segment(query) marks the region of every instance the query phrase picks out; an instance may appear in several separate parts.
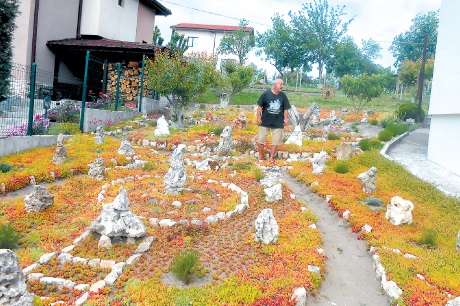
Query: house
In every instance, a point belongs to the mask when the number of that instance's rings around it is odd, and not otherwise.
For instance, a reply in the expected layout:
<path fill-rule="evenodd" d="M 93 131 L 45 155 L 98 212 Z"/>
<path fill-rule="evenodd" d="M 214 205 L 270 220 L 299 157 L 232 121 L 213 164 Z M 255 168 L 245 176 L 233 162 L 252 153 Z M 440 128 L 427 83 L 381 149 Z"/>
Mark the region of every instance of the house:
<path fill-rule="evenodd" d="M 218 55 L 218 66 L 220 66 L 223 61 L 230 60 L 238 60 L 237 56 L 232 54 L 228 55 L 224 55 L 218 54 L 218 49 L 221 41 L 224 36 L 235 31 L 240 27 L 236 26 L 218 25 L 205 24 L 182 23 L 171 26 L 171 28 L 176 30 L 178 34 L 185 35 L 188 41 L 188 51 L 184 54 L 189 54 L 193 52 L 205 52 L 211 55 Z M 254 36 L 254 29 L 251 27 L 245 27 L 245 31 L 250 35 Z"/>
<path fill-rule="evenodd" d="M 458 51 L 460 47 L 460 42 L 458 39 L 458 32 L 451 30 L 460 28 L 460 18 L 457 17 L 460 12 L 460 1 L 442 0 L 440 11 L 439 26 L 431 96 L 429 110 L 429 114 L 431 118 L 429 139 L 428 146 L 428 159 L 440 165 L 458 175 L 460 175 L 460 160 L 458 156 L 460 149 L 460 138 L 455 133 L 460 131 L 460 103 L 458 103 L 458 87 L 460 83 L 460 59 L 458 56 Z"/>
<path fill-rule="evenodd" d="M 29 66 L 35 62 L 39 69 L 53 73 L 55 78 L 53 82 L 54 86 L 63 80 L 69 81 L 73 79 L 81 81 L 83 77 L 86 51 L 90 51 L 94 55 L 110 62 L 140 60 L 144 54 L 153 55 L 155 46 L 151 44 L 156 16 L 170 16 L 171 11 L 155 0 L 21 0 L 19 6 L 20 13 L 16 20 L 16 28 L 13 39 L 13 63 Z"/>

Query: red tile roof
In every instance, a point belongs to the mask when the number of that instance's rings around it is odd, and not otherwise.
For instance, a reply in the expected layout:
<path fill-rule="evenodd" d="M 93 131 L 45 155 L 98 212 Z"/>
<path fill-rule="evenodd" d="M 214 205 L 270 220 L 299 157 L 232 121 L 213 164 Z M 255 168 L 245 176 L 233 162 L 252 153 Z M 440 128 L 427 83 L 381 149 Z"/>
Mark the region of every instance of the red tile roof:
<path fill-rule="evenodd" d="M 196 29 L 201 30 L 220 31 L 224 32 L 227 31 L 233 31 L 238 30 L 239 26 L 217 25 L 205 24 L 185 23 L 182 23 L 171 26 L 171 28 L 180 29 Z M 252 27 L 245 27 L 245 31 L 250 32 L 254 31 Z"/>

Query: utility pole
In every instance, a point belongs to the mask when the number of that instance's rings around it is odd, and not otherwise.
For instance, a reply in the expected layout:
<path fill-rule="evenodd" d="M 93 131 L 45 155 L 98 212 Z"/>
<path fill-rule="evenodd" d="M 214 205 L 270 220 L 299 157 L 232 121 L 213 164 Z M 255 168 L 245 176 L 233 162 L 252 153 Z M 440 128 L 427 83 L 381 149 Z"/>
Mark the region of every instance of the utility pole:
<path fill-rule="evenodd" d="M 428 35 L 424 35 L 424 41 L 422 57 L 422 63 L 418 78 L 418 96 L 417 94 L 418 102 L 418 108 L 416 121 L 420 123 L 421 123 L 421 110 L 423 91 L 424 77 L 425 71 L 426 53 L 427 45 L 427 41 Z"/>

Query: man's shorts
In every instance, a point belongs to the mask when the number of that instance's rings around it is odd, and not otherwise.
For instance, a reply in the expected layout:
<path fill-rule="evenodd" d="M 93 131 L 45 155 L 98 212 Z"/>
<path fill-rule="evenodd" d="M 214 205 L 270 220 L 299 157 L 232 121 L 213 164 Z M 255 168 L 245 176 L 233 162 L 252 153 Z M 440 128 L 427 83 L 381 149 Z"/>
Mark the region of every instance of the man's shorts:
<path fill-rule="evenodd" d="M 258 139 L 258 143 L 261 144 L 265 144 L 268 135 L 271 129 L 272 135 L 272 144 L 273 146 L 277 146 L 281 144 L 283 141 L 284 128 L 271 128 L 260 126 L 259 128 Z"/>

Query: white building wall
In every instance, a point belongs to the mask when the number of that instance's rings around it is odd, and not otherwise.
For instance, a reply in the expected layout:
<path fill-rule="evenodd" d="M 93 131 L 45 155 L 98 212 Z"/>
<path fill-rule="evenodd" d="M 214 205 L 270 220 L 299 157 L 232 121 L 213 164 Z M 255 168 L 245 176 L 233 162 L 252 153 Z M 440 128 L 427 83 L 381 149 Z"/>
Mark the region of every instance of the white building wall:
<path fill-rule="evenodd" d="M 109 39 L 135 42 L 136 38 L 137 16 L 139 8 L 139 0 L 123 0 L 123 6 L 118 6 L 118 1 L 112 0 L 88 0 L 83 3 L 82 11 L 81 34 L 84 35 L 97 35 Z"/>
<path fill-rule="evenodd" d="M 220 43 L 225 34 L 222 32 L 213 32 L 205 30 L 193 30 L 177 29 L 178 34 L 185 35 L 186 38 L 191 37 L 198 37 L 194 41 L 194 45 L 188 49 L 185 55 L 189 54 L 193 52 L 205 52 L 210 55 L 217 55 L 218 59 L 217 66 L 219 67 L 222 59 L 233 59 L 238 60 L 238 57 L 235 55 L 223 55 L 217 54 Z"/>
<path fill-rule="evenodd" d="M 138 17 L 137 24 L 136 33 L 136 37 L 135 42 L 141 42 L 145 41 L 147 43 L 152 43 L 153 33 L 155 22 L 155 17 L 156 12 L 150 8 L 145 6 L 143 3 L 139 3 Z"/>
<path fill-rule="evenodd" d="M 19 14 L 15 20 L 16 29 L 14 31 L 12 43 L 13 49 L 13 55 L 12 62 L 15 63 L 27 66 L 30 66 L 31 52 L 32 47 L 30 43 L 32 41 L 33 31 L 34 2 L 31 0 L 23 0 L 19 2 Z"/>
<path fill-rule="evenodd" d="M 458 87 L 460 83 L 460 57 L 458 57 L 458 50 L 460 50 L 460 43 L 458 31 L 452 29 L 460 29 L 460 18 L 457 17 L 460 13 L 460 1 L 456 0 L 442 0 L 440 12 L 440 19 L 434 69 L 433 81 L 429 112 L 431 116 L 430 132 L 428 148 L 428 159 L 433 161 L 455 173 L 460 175 L 460 160 L 457 153 L 460 152 L 460 138 L 457 134 L 460 129 L 460 105 L 458 97 Z"/>

